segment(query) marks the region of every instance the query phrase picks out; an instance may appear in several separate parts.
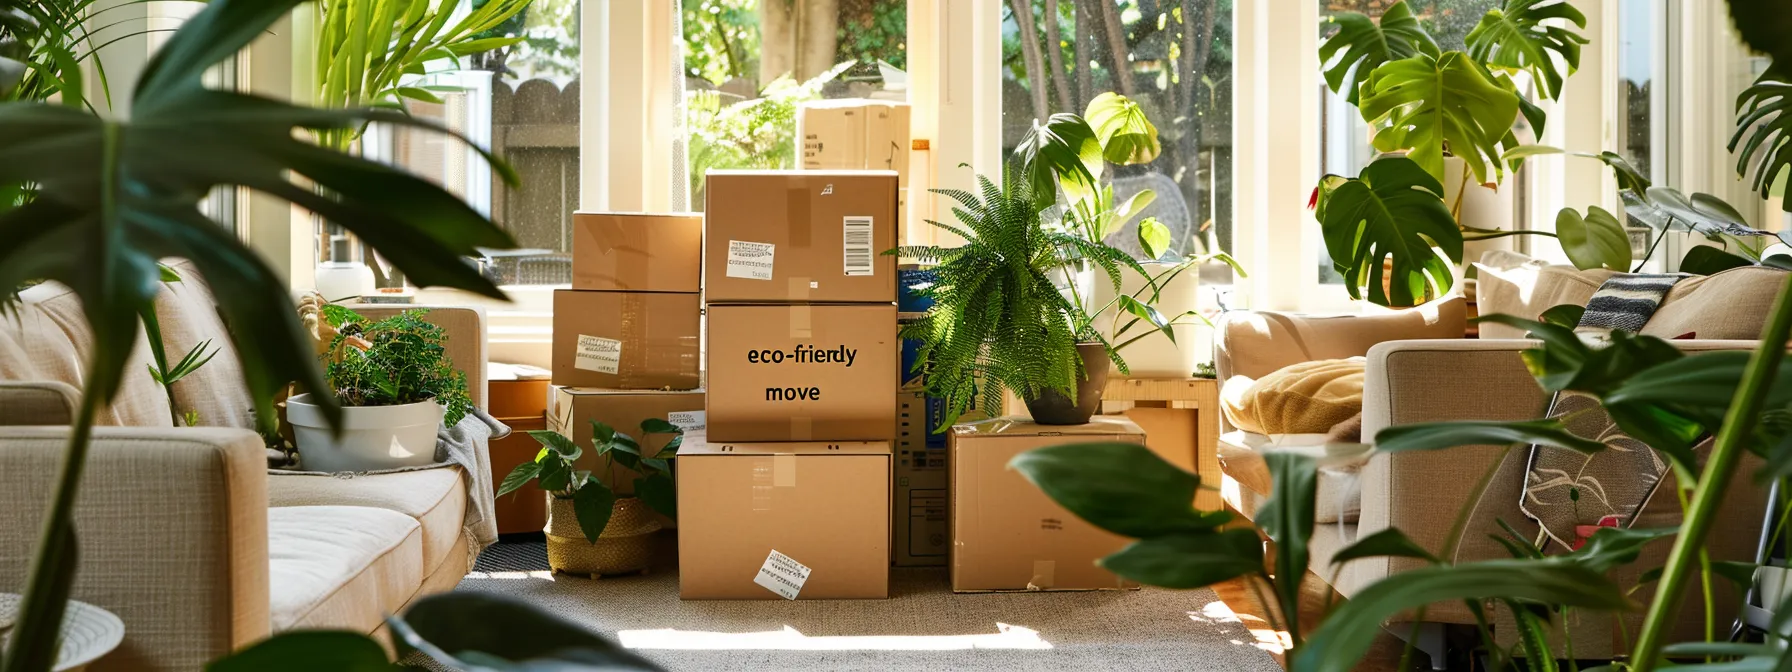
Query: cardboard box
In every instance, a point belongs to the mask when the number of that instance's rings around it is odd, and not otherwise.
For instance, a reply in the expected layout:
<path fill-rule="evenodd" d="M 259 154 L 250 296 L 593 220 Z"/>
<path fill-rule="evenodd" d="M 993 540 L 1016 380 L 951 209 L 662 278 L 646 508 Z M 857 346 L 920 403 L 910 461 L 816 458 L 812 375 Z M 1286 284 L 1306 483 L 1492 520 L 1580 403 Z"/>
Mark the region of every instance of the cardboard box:
<path fill-rule="evenodd" d="M 619 466 L 607 474 L 600 471 L 601 460 L 592 452 L 592 421 L 600 422 L 641 442 L 644 453 L 651 455 L 664 448 L 672 435 L 660 434 L 644 437 L 640 430 L 641 422 L 649 418 L 662 419 L 682 428 L 689 434 L 701 433 L 705 428 L 704 391 L 623 390 L 557 387 L 552 390 L 547 428 L 569 438 L 586 451 L 577 462 L 578 468 L 590 470 L 618 493 L 632 493 L 635 473 Z"/>
<path fill-rule="evenodd" d="M 896 257 L 882 254 L 897 244 L 897 176 L 889 171 L 709 171 L 707 178 L 705 246 L 705 292 L 709 303 L 891 303 L 896 299 Z"/>
<path fill-rule="evenodd" d="M 802 168 L 808 170 L 892 170 L 899 174 L 899 188 L 907 188 L 911 147 L 911 109 L 906 103 L 863 99 L 837 99 L 802 103 L 797 114 L 797 131 L 802 141 Z"/>
<path fill-rule="evenodd" d="M 1010 460 L 1023 452 L 1052 445 L 1109 441 L 1145 443 L 1145 435 L 1134 422 L 1120 416 L 1095 416 L 1089 424 L 1073 426 L 1036 425 L 1023 417 L 1008 417 L 955 425 L 951 435 L 949 485 L 951 493 L 952 583 L 955 592 L 1126 589 L 1138 587 L 1097 566 L 1096 561 L 1125 547 L 1129 540 L 1099 529 L 1066 511 L 1016 471 L 1006 468 Z"/>
<path fill-rule="evenodd" d="M 897 390 L 891 383 L 898 373 L 894 304 L 793 305 L 711 305 L 708 309 L 710 341 L 707 348 L 708 394 L 708 436 L 711 441 L 888 441 L 894 438 Z"/>
<path fill-rule="evenodd" d="M 688 435 L 679 460 L 678 481 L 680 598 L 686 599 L 835 599 L 888 597 L 890 550 L 890 445 L 886 442 L 840 443 L 720 443 Z"/>
<path fill-rule="evenodd" d="M 938 399 L 931 400 L 919 391 L 899 392 L 893 509 L 894 543 L 893 563 L 898 566 L 946 566 L 950 546 L 949 542 L 946 434 L 931 431 L 939 426 L 941 405 Z"/>
<path fill-rule="evenodd" d="M 695 293 L 665 293 L 556 290 L 554 294 L 552 361 L 552 381 L 555 385 L 620 389 L 662 389 L 689 390 L 699 387 L 700 295 Z"/>
<path fill-rule="evenodd" d="M 701 271 L 703 223 L 701 214 L 580 213 L 573 217 L 573 289 L 619 291 L 698 292 Z"/>

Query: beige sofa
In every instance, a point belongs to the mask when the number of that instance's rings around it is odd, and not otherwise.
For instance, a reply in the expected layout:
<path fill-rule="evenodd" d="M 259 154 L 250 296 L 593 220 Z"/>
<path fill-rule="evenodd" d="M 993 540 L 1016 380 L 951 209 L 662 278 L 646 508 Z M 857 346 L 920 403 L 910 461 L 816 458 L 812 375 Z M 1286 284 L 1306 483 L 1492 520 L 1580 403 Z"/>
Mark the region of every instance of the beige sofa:
<path fill-rule="evenodd" d="M 75 517 L 81 558 L 73 596 L 115 612 L 127 626 L 122 647 L 91 668 L 97 670 L 188 670 L 280 631 L 298 628 L 345 629 L 384 636 L 383 618 L 422 596 L 452 589 L 465 574 L 476 549 L 463 530 L 468 478 L 459 468 L 345 478 L 268 474 L 263 441 L 252 431 L 247 390 L 209 295 L 188 267 L 180 265 L 188 280 L 167 286 L 156 307 L 171 358 L 205 338 L 226 348 L 211 363 L 177 384 L 172 401 L 148 376 L 142 336 L 116 403 L 103 412 L 91 446 Z M 17 313 L 0 319 L 0 591 L 21 593 L 65 444 L 91 338 L 72 292 L 53 284 L 28 289 Z M 474 403 L 484 406 L 484 321 L 479 310 L 437 307 L 427 318 L 446 328 L 451 359 L 467 374 Z M 202 428 L 173 428 L 171 410 L 199 412 Z M 378 316 L 397 309 L 371 306 L 362 312 Z"/>
<path fill-rule="evenodd" d="M 1453 296 L 1427 306 L 1366 316 L 1318 318 L 1285 313 L 1249 312 L 1231 314 L 1221 323 L 1216 340 L 1216 367 L 1222 382 L 1234 376 L 1260 377 L 1288 365 L 1313 359 L 1366 356 L 1363 437 L 1401 424 L 1466 419 L 1520 420 L 1542 417 L 1548 400 L 1518 355 L 1533 344 L 1511 329 L 1484 324 L 1479 339 L 1464 339 L 1464 300 Z M 1347 598 L 1373 583 L 1421 565 L 1421 560 L 1375 557 L 1332 568 L 1332 555 L 1359 536 L 1394 526 L 1431 551 L 1440 553 L 1460 510 L 1471 511 L 1459 548 L 1449 560 L 1456 563 L 1511 557 L 1490 535 L 1500 535 L 1499 520 L 1534 538 L 1539 529 L 1518 509 L 1528 450 L 1479 445 L 1443 451 L 1374 456 L 1357 474 L 1322 473 L 1321 498 L 1343 492 L 1361 512 L 1319 524 L 1312 541 L 1311 570 Z M 1669 338 L 1696 336 L 1673 342 L 1686 351 L 1754 348 L 1756 341 L 1737 340 L 1756 333 L 1785 275 L 1779 271 L 1754 266 L 1681 283 L 1643 333 Z M 1608 274 L 1540 264 L 1510 253 L 1493 253 L 1482 275 L 1482 310 L 1533 317 L 1557 303 L 1584 303 Z M 1766 490 L 1746 475 L 1733 481 L 1708 542 L 1713 559 L 1753 560 L 1766 498 Z M 1250 517 L 1270 488 L 1261 456 L 1235 430 L 1223 434 L 1219 454 L 1225 476 L 1221 488 L 1230 506 Z M 1622 628 L 1608 616 L 1585 614 L 1574 618 L 1574 651 L 1583 658 L 1604 658 L 1627 651 L 1642 614 L 1626 614 Z M 1672 527 L 1680 522 L 1680 506 L 1665 483 L 1635 522 L 1638 527 Z M 1690 591 L 1671 641 L 1703 640 L 1703 602 Z M 1614 576 L 1623 586 L 1635 585 L 1640 572 L 1663 565 L 1670 544 L 1658 543 Z M 1461 602 L 1428 607 L 1426 623 L 1473 624 L 1473 616 Z M 1716 591 L 1719 626 L 1727 626 L 1735 611 L 1737 593 L 1724 584 Z M 1475 485 L 1492 468 L 1492 481 L 1478 501 L 1468 501 Z M 1634 594 L 1641 601 L 1652 597 L 1653 583 Z M 1742 467 L 1749 474 L 1760 464 L 1751 457 Z"/>

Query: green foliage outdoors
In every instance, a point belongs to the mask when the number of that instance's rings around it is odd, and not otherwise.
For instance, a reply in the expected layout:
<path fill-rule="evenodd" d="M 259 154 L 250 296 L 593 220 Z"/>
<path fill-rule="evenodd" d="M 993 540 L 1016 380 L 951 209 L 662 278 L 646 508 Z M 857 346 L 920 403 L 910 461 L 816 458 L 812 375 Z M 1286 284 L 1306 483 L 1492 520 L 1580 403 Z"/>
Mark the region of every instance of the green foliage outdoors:
<path fill-rule="evenodd" d="M 681 0 L 684 36 L 683 52 L 686 74 L 719 86 L 735 78 L 756 76 L 761 43 L 757 7 L 759 0 Z"/>
<path fill-rule="evenodd" d="M 762 169 L 794 169 L 797 153 L 794 127 L 797 107 L 802 102 L 821 99 L 822 88 L 853 64 L 843 63 L 805 82 L 800 83 L 783 76 L 767 86 L 756 99 L 728 104 L 723 94 L 713 91 L 696 91 L 687 93 L 686 120 L 690 131 L 687 157 L 690 194 L 694 208 L 703 203 L 704 182 L 707 170 L 719 168 Z"/>
<path fill-rule="evenodd" d="M 517 465 L 500 483 L 496 496 L 502 497 L 533 481 L 543 490 L 558 498 L 572 500 L 581 530 L 589 541 L 595 543 L 609 522 L 617 494 L 600 478 L 595 478 L 592 471 L 576 469 L 575 464 L 584 450 L 565 436 L 551 431 L 530 431 L 530 436 L 543 446 L 535 460 Z M 596 456 L 603 460 L 601 473 L 610 474 L 617 464 L 640 475 L 633 479 L 634 494 L 651 508 L 671 518 L 676 518 L 676 498 L 670 462 L 677 454 L 683 440 L 682 429 L 662 419 L 650 418 L 641 422 L 641 435 L 673 434 L 666 445 L 654 454 L 645 455 L 641 442 L 598 421 L 592 421 L 592 447 Z"/>
<path fill-rule="evenodd" d="M 464 373 L 454 369 L 447 357 L 443 329 L 424 320 L 425 310 L 408 310 L 378 321 L 369 321 L 348 311 L 327 311 L 326 316 L 338 330 L 322 359 L 326 364 L 325 376 L 337 399 L 345 405 L 358 407 L 399 405 L 433 401 L 445 407 L 444 425 L 453 427 L 472 409 Z M 364 340 L 366 348 L 350 345 Z"/>

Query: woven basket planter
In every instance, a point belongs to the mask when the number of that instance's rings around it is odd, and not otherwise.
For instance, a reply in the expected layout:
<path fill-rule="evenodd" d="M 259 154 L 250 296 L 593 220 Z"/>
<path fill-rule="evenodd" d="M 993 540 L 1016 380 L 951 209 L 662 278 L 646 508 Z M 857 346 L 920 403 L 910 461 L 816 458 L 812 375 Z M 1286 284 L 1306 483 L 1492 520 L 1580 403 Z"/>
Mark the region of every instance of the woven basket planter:
<path fill-rule="evenodd" d="M 558 573 L 596 576 L 640 572 L 647 570 L 651 560 L 651 534 L 661 529 L 661 524 L 653 517 L 651 509 L 637 498 L 620 498 L 614 503 L 612 516 L 596 543 L 587 541 L 579 525 L 572 501 L 547 495 L 549 511 L 548 523 L 545 529 L 547 554 L 551 569 Z"/>

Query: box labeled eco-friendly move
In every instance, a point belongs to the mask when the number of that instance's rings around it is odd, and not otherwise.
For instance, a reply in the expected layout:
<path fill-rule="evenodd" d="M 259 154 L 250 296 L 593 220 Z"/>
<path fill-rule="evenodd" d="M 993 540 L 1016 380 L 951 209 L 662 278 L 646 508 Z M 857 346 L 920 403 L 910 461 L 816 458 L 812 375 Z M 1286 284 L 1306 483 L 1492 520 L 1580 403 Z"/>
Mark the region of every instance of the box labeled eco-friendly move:
<path fill-rule="evenodd" d="M 895 431 L 897 346 L 894 304 L 709 305 L 708 310 L 707 385 L 708 436 L 711 441 L 890 441 Z"/>
<path fill-rule="evenodd" d="M 656 455 L 672 438 L 671 434 L 642 435 L 641 422 L 649 418 L 664 420 L 690 434 L 702 432 L 705 426 L 704 391 L 617 390 L 611 389 L 558 387 L 551 390 L 547 428 L 569 438 L 584 451 L 577 463 L 578 468 L 589 470 L 619 493 L 632 493 L 635 473 L 619 466 L 606 475 L 600 468 L 602 462 L 592 449 L 593 421 L 602 423 L 639 441 L 644 455 Z"/>
<path fill-rule="evenodd" d="M 701 271 L 703 219 L 701 214 L 581 213 L 574 214 L 572 238 L 573 266 L 572 289 L 620 291 L 698 292 Z"/>
<path fill-rule="evenodd" d="M 898 189 L 896 173 L 885 171 L 711 171 L 707 174 L 705 229 L 705 291 L 708 303 L 888 303 L 896 300 L 896 257 L 882 254 L 896 246 Z"/>
<path fill-rule="evenodd" d="M 623 292 L 556 290 L 554 296 L 552 359 L 552 381 L 554 385 L 622 389 L 662 389 L 689 390 L 699 387 L 700 295 L 695 293 Z"/>
<path fill-rule="evenodd" d="M 687 435 L 677 471 L 680 596 L 684 599 L 839 599 L 888 597 L 890 550 L 890 446 L 888 442 L 725 443 Z"/>
<path fill-rule="evenodd" d="M 1007 464 L 1022 452 L 1053 445 L 1118 441 L 1145 444 L 1145 433 L 1124 416 L 1095 416 L 1089 424 L 1069 426 L 1041 426 L 1024 417 L 1007 417 L 954 425 L 951 435 L 949 478 L 952 544 L 951 573 L 954 592 L 1125 589 L 1138 587 L 1097 566 L 1096 561 L 1123 548 L 1129 541 L 1093 526 L 1065 510 Z"/>

